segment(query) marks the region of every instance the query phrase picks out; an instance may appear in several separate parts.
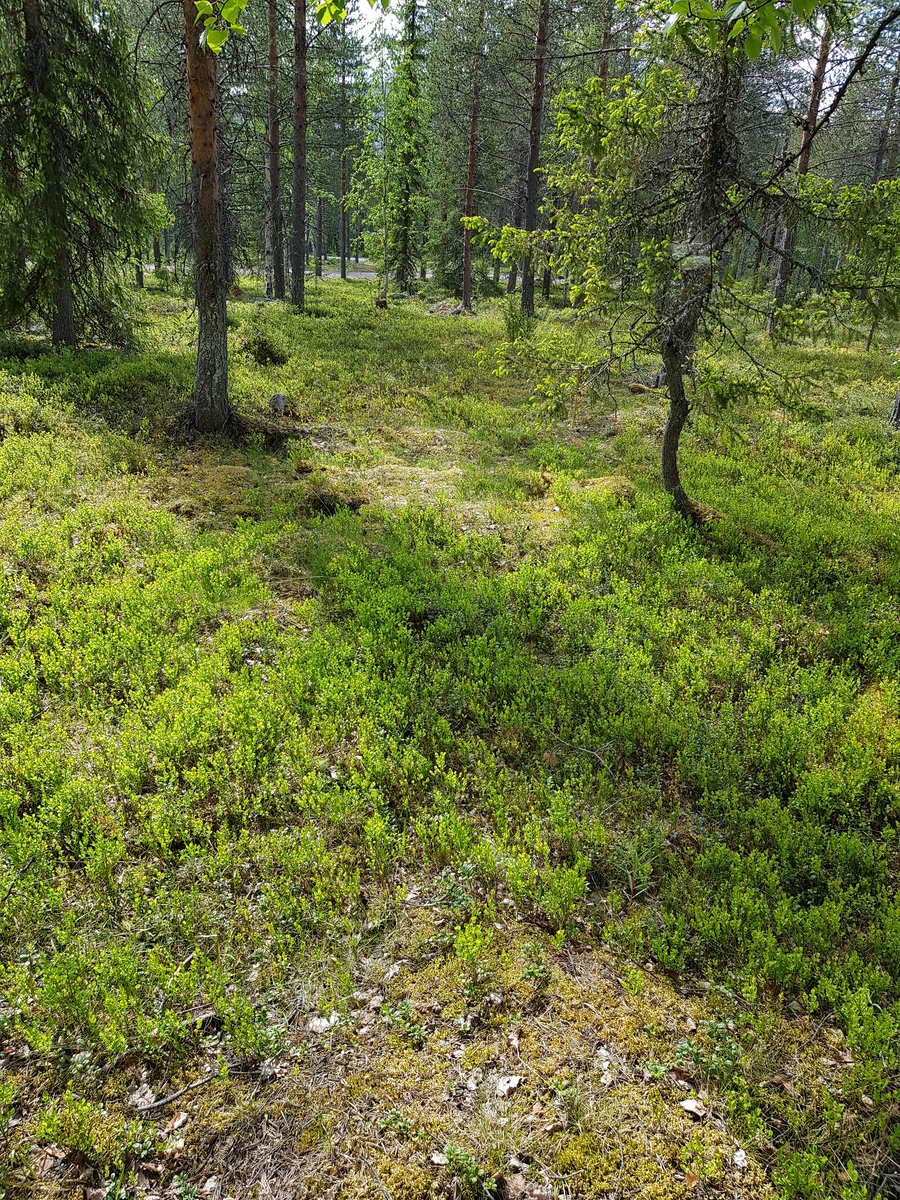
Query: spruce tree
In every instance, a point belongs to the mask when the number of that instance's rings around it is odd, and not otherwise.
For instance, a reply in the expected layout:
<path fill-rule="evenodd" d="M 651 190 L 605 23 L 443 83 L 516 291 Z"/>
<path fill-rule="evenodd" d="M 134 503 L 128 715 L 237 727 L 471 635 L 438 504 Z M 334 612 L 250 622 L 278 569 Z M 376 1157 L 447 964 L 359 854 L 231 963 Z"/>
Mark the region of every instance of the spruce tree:
<path fill-rule="evenodd" d="M 114 338 L 123 334 L 123 261 L 130 247 L 142 246 L 165 221 L 164 207 L 141 184 L 153 174 L 143 94 L 129 62 L 124 28 L 114 6 L 89 4 L 81 0 L 25 0 L 11 20 L 0 24 L 0 81 L 5 99 L 0 111 L 0 213 L 0 321 L 10 325 L 39 314 L 51 328 L 54 344 L 72 346 L 89 338 Z"/>
<path fill-rule="evenodd" d="M 406 0 L 403 15 L 403 34 L 399 55 L 388 97 L 388 137 L 392 146 L 388 174 L 388 267 L 401 294 L 413 291 L 415 285 L 418 236 L 424 212 L 424 137 L 421 116 L 421 91 L 420 87 L 421 47 L 418 24 L 417 0 Z"/>

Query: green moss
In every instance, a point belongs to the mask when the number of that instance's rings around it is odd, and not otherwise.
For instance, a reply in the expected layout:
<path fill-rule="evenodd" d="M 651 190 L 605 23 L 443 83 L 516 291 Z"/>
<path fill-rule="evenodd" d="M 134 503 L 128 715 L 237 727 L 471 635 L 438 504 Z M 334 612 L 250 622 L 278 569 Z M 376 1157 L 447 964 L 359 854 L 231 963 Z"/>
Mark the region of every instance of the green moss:
<path fill-rule="evenodd" d="M 619 1155 L 614 1143 L 612 1148 L 593 1133 L 585 1133 L 571 1139 L 565 1143 L 555 1158 L 555 1169 L 576 1195 L 584 1196 L 586 1200 L 606 1194 L 615 1187 L 619 1164 Z"/>

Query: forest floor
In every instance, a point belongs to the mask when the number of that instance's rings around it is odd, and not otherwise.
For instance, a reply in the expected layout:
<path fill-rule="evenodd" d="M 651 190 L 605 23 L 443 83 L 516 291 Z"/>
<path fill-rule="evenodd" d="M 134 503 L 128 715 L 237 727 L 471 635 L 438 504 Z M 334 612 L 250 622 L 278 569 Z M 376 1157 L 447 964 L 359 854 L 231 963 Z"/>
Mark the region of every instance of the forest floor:
<path fill-rule="evenodd" d="M 465 319 L 431 314 L 417 301 L 375 310 L 372 283 L 322 280 L 310 289 L 308 312 L 230 301 L 231 394 L 238 414 L 226 437 L 196 437 L 188 424 L 195 319 L 188 301 L 147 288 L 143 351 L 51 355 L 37 339 L 10 338 L 0 358 L 0 861 L 1 1188 L 7 1199 L 42 1196 L 369 1200 L 740 1197 L 897 1196 L 900 1167 L 900 905 L 896 897 L 900 800 L 900 439 L 885 422 L 895 385 L 892 352 L 830 331 L 771 350 L 754 330 L 744 336 L 797 387 L 759 389 L 736 356 L 708 353 L 703 376 L 715 415 L 697 409 L 683 445 L 683 478 L 710 518 L 695 528 L 674 517 L 657 475 L 665 397 L 648 386 L 656 364 L 636 359 L 607 385 L 589 365 L 603 354 L 590 323 L 554 309 L 530 325 L 495 300 Z M 283 418 L 267 409 L 276 390 L 289 398 Z"/>

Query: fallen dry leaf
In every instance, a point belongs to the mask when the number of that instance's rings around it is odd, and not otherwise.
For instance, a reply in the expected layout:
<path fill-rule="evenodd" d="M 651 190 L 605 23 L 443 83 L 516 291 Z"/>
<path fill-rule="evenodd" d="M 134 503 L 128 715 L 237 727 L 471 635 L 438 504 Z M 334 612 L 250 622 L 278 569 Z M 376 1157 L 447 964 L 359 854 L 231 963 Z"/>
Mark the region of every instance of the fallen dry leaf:
<path fill-rule="evenodd" d="M 153 1104 L 156 1098 L 154 1093 L 146 1083 L 142 1083 L 131 1092 L 126 1095 L 126 1099 L 129 1104 L 136 1108 L 146 1108 Z"/>
<path fill-rule="evenodd" d="M 687 1171 L 682 1182 L 685 1187 L 692 1190 L 699 1182 L 699 1177 L 692 1172 Z"/>
<path fill-rule="evenodd" d="M 506 1179 L 506 1194 L 509 1200 L 523 1196 L 526 1190 L 526 1178 L 521 1174 L 513 1174 Z"/>
<path fill-rule="evenodd" d="M 435 1151 L 430 1155 L 430 1161 L 437 1166 L 444 1166 L 448 1165 L 448 1157 L 441 1152 Z"/>
<path fill-rule="evenodd" d="M 170 1134 L 183 1127 L 189 1119 L 189 1114 L 184 1111 L 178 1111 L 167 1124 L 164 1131 L 166 1134 Z"/>
<path fill-rule="evenodd" d="M 705 1104 L 697 1098 L 689 1098 L 678 1103 L 680 1107 L 691 1115 L 701 1119 L 708 1114 L 708 1110 Z"/>
<path fill-rule="evenodd" d="M 771 1077 L 770 1082 L 778 1085 L 784 1090 L 786 1094 L 793 1096 L 795 1092 L 794 1086 L 792 1080 L 786 1075 L 782 1073 Z"/>
<path fill-rule="evenodd" d="M 54 1145 L 42 1149 L 39 1154 L 36 1166 L 37 1173 L 42 1176 L 48 1174 L 55 1169 L 59 1167 L 66 1157 L 67 1152 Z"/>
<path fill-rule="evenodd" d="M 496 1093 L 498 1097 L 504 1099 L 508 1098 L 511 1094 L 519 1086 L 522 1077 L 517 1075 L 510 1075 L 508 1076 L 501 1076 L 497 1082 Z"/>
<path fill-rule="evenodd" d="M 330 1031 L 339 1022 L 339 1014 L 333 1011 L 328 1018 L 320 1017 L 313 1018 L 310 1022 L 308 1028 L 310 1032 L 321 1035 Z M 373 1007 L 371 1001 L 369 1007 Z"/>

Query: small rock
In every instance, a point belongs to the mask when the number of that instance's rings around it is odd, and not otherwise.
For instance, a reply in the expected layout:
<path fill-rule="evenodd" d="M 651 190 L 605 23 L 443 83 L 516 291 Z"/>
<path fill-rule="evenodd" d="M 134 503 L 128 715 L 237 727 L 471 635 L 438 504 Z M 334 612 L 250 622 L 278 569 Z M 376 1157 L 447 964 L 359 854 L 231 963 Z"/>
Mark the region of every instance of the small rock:
<path fill-rule="evenodd" d="M 448 1165 L 448 1157 L 441 1152 L 434 1151 L 430 1157 L 430 1161 L 437 1166 L 444 1166 Z"/>
<path fill-rule="evenodd" d="M 369 1001 L 367 1006 L 370 1011 L 378 1011 L 384 1003 L 384 996 L 380 993 L 376 993 Z"/>
<path fill-rule="evenodd" d="M 285 394 L 281 393 L 274 393 L 270 399 L 269 404 L 270 411 L 276 415 L 284 415 L 287 400 Z"/>
<path fill-rule="evenodd" d="M 733 1157 L 733 1164 L 736 1169 L 741 1170 L 746 1169 L 748 1162 L 746 1151 L 742 1149 L 735 1150 Z"/>

